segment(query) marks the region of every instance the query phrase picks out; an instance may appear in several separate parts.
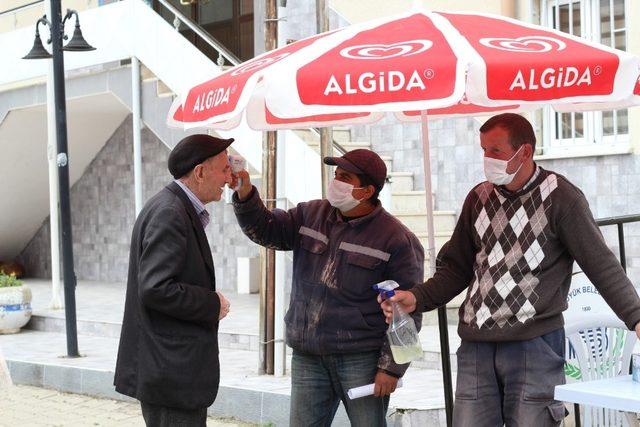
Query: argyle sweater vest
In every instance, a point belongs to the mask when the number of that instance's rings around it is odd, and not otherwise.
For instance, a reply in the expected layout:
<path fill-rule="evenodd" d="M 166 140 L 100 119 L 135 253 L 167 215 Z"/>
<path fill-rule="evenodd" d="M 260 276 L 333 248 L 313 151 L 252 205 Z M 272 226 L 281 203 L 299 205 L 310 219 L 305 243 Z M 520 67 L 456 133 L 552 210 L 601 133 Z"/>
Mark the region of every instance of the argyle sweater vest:
<path fill-rule="evenodd" d="M 460 309 L 459 335 L 464 339 L 474 341 L 503 341 L 529 339 L 563 327 L 562 311 L 567 307 L 566 299 L 570 285 L 574 259 L 617 314 L 631 327 L 640 320 L 640 299 L 611 250 L 606 245 L 582 192 L 562 176 L 541 168 L 539 175 L 525 190 L 513 193 L 487 182 L 479 184 L 468 195 L 446 252 L 440 255 L 443 261 L 442 267 L 427 283 L 412 290 L 416 296 L 418 307 L 427 310 L 443 305 L 467 287 L 467 295 Z"/>

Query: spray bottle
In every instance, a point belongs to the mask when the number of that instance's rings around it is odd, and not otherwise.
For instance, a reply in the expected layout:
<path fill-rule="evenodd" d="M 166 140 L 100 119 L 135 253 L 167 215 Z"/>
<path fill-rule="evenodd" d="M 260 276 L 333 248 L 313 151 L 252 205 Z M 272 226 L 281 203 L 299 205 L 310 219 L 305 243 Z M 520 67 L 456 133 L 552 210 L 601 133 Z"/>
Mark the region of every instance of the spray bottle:
<path fill-rule="evenodd" d="M 422 357 L 423 353 L 417 330 L 413 319 L 406 313 L 402 311 L 399 305 L 395 302 L 390 301 L 393 311 L 393 315 L 387 331 L 387 335 L 394 361 L 399 364 L 404 364 Z M 379 292 L 383 300 L 391 297 L 395 295 L 394 289 L 398 287 L 398 283 L 392 280 L 387 280 L 372 286 Z"/>

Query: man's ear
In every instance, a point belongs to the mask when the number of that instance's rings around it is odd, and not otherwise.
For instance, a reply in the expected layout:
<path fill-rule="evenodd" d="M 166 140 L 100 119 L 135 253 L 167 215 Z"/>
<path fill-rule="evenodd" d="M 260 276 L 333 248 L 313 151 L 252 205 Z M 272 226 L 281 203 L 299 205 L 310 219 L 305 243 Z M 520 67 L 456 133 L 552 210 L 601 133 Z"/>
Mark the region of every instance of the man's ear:
<path fill-rule="evenodd" d="M 194 167 L 192 174 L 194 178 L 197 182 L 202 182 L 204 178 L 204 168 L 203 164 L 199 164 Z"/>
<path fill-rule="evenodd" d="M 527 159 L 531 159 L 533 158 L 534 150 L 533 146 L 531 144 L 525 143 L 523 149 L 523 150 L 525 153 L 525 158 Z"/>
<path fill-rule="evenodd" d="M 372 185 L 368 185 L 365 189 L 365 199 L 368 200 L 372 198 L 375 193 L 376 190 L 374 186 Z"/>

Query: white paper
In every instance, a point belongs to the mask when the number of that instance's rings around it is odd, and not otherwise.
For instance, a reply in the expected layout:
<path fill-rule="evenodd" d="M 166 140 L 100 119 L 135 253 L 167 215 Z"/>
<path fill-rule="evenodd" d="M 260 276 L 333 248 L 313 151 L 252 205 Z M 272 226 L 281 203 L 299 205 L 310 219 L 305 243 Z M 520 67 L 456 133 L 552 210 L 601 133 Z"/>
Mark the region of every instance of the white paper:
<path fill-rule="evenodd" d="M 374 391 L 375 384 L 374 383 L 366 385 L 349 389 L 347 393 L 351 400 L 366 396 L 373 395 Z M 399 379 L 397 384 L 396 389 L 402 387 L 402 379 Z"/>

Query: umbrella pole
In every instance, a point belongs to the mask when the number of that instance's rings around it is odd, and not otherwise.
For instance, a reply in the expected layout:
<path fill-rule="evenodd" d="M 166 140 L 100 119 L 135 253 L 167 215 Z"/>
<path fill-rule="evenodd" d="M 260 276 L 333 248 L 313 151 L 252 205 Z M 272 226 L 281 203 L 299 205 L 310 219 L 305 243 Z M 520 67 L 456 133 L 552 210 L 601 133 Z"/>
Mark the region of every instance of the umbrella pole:
<path fill-rule="evenodd" d="M 429 278 L 435 273 L 436 260 L 433 205 L 431 169 L 427 114 L 426 110 L 421 110 L 421 131 L 423 150 L 424 174 L 427 212 L 427 221 L 428 243 L 427 253 L 429 258 Z M 445 408 L 447 423 L 448 427 L 452 427 L 453 396 L 448 335 L 448 328 L 446 314 L 446 306 L 438 308 L 438 317 L 443 378 L 445 398 Z"/>

